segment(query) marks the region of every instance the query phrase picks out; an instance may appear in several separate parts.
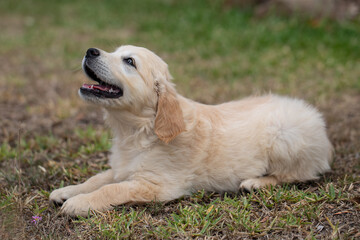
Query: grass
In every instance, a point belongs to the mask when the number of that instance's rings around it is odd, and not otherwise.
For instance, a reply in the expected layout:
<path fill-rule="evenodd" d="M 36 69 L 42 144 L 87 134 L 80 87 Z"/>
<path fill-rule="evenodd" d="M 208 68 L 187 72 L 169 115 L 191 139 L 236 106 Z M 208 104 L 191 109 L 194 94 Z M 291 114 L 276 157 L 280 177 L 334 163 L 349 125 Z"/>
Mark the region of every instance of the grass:
<path fill-rule="evenodd" d="M 273 15 L 260 19 L 254 17 L 250 9 L 224 9 L 221 1 L 174 1 L 170 0 L 142 1 L 84 1 L 50 1 L 30 0 L 21 2 L 2 0 L 0 6 L 0 108 L 0 239 L 44 238 L 49 239 L 98 238 L 102 239 L 123 238 L 197 238 L 344 239 L 360 238 L 360 159 L 360 79 L 359 54 L 360 50 L 360 20 L 341 23 L 325 20 L 289 18 Z M 85 105 L 77 96 L 77 88 L 86 80 L 80 70 L 81 60 L 87 48 L 95 46 L 110 51 L 122 44 L 132 44 L 146 47 L 158 53 L 169 65 L 179 92 L 197 101 L 214 104 L 255 94 L 271 92 L 303 98 L 321 109 L 328 124 L 328 132 L 335 149 L 334 163 L 331 172 L 321 177 L 319 181 L 279 186 L 251 193 L 230 193 L 222 194 L 199 192 L 168 203 L 152 203 L 144 205 L 122 206 L 105 214 L 97 213 L 89 218 L 69 218 L 57 215 L 59 210 L 48 205 L 48 197 L 51 191 L 59 187 L 82 182 L 91 176 L 107 168 L 108 153 L 111 143 L 111 135 L 102 120 L 101 111 Z M 30 222 L 35 214 L 43 217 L 37 225 Z"/>

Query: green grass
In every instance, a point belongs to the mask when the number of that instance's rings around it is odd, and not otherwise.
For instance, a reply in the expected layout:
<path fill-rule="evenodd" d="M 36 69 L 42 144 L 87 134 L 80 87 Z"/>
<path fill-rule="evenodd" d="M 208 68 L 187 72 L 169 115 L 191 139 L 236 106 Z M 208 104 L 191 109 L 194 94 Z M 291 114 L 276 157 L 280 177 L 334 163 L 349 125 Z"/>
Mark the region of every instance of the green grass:
<path fill-rule="evenodd" d="M 296 228 L 295 232 L 306 233 L 305 229 L 309 230 L 307 237 L 316 236 L 315 223 L 321 222 L 329 226 L 329 235 L 337 234 L 336 223 L 331 223 L 329 219 L 333 219 L 332 213 L 328 211 L 326 207 L 349 201 L 350 194 L 341 194 L 339 189 L 348 185 L 334 186 L 330 183 L 318 188 L 316 192 L 306 192 L 294 186 L 287 186 L 265 189 L 258 192 L 245 195 L 222 196 L 212 195 L 205 197 L 204 192 L 199 192 L 188 198 L 179 200 L 170 204 L 153 203 L 148 206 L 121 207 L 105 215 L 96 214 L 90 218 L 82 218 L 76 222 L 94 230 L 103 237 L 116 238 L 141 236 L 145 237 L 172 238 L 177 237 L 184 238 L 204 236 L 220 236 L 219 233 L 230 236 L 237 236 L 259 237 L 274 232 L 283 236 L 281 232 Z M 331 191 L 340 192 L 332 197 Z M 166 209 L 171 207 L 171 211 Z"/>
<path fill-rule="evenodd" d="M 0 128 L 0 239 L 26 239 L 39 238 L 51 239 L 176 238 L 211 238 L 330 239 L 350 239 L 359 237 L 360 197 L 360 129 L 360 67 L 359 63 L 360 41 L 360 20 L 339 22 L 270 15 L 263 18 L 255 18 L 252 9 L 225 9 L 220 0 L 178 1 L 173 0 L 115 1 L 80 0 L 76 1 L 47 1 L 33 0 L 23 1 L 1 0 L 0 5 L 0 105 L 1 113 Z M 329 134 L 335 149 L 333 171 L 314 182 L 279 186 L 248 194 L 236 193 L 219 194 L 200 192 L 166 204 L 156 202 L 144 205 L 123 206 L 104 214 L 97 213 L 89 218 L 71 219 L 57 215 L 58 209 L 48 205 L 48 197 L 51 191 L 59 187 L 82 182 L 95 174 L 108 168 L 107 162 L 112 136 L 104 125 L 101 111 L 83 104 L 77 95 L 77 88 L 86 80 L 80 70 L 81 60 L 87 48 L 95 46 L 111 52 L 121 44 L 132 44 L 146 47 L 154 51 L 168 63 L 179 93 L 195 100 L 211 104 L 232 100 L 250 95 L 270 92 L 303 98 L 319 107 L 325 113 Z M 30 223 L 33 215 L 40 215 L 43 219 L 36 225 Z"/>

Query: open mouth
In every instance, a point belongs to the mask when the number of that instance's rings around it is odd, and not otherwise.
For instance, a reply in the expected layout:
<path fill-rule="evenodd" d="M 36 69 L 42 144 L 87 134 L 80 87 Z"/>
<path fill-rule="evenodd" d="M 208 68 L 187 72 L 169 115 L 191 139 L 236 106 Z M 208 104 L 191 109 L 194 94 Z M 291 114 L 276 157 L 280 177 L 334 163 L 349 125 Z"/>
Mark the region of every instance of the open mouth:
<path fill-rule="evenodd" d="M 84 70 L 88 77 L 95 81 L 99 83 L 100 84 L 83 84 L 81 88 L 80 89 L 81 93 L 86 94 L 91 94 L 98 97 L 105 98 L 118 98 L 122 96 L 123 96 L 123 91 L 120 87 L 112 85 L 109 84 L 101 80 L 95 73 L 92 69 L 90 69 L 85 63 Z"/>

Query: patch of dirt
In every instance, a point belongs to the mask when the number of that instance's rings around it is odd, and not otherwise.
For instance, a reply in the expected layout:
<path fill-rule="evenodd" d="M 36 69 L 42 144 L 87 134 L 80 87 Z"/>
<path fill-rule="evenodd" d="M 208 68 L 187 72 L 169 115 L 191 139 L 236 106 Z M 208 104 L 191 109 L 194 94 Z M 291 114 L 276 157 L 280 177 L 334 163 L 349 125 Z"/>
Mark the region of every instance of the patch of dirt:
<path fill-rule="evenodd" d="M 56 135 L 69 134 L 77 127 L 81 127 L 89 124 L 102 125 L 101 109 L 97 108 L 92 108 L 81 101 L 77 95 L 77 90 L 85 78 L 81 72 L 71 72 L 63 70 L 63 67 L 48 66 L 41 60 L 25 54 L 19 55 L 15 52 L 11 52 L 6 55 L 0 56 L 0 72 L 2 72 L 0 86 L 0 110 L 1 114 L 0 123 L 0 142 L 8 142 L 13 143 L 17 141 L 18 135 L 32 137 L 38 135 L 42 135 L 51 133 Z M 26 58 L 31 58 L 31 61 L 25 61 Z M 13 70 L 20 66 L 18 71 Z M 14 83 L 14 79 L 19 79 Z"/>

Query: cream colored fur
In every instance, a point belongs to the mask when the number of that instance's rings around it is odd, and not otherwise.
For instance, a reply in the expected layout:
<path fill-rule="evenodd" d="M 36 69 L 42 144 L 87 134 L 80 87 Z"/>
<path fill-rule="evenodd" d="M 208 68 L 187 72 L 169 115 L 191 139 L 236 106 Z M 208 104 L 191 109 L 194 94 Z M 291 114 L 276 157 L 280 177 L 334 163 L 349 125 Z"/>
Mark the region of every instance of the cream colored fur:
<path fill-rule="evenodd" d="M 96 74 L 98 65 L 102 66 L 98 76 L 106 82 L 120 86 L 124 89 L 124 96 L 117 99 L 103 99 L 80 94 L 84 100 L 104 108 L 106 122 L 111 128 L 114 136 L 110 159 L 111 169 L 97 175 L 80 185 L 66 187 L 53 191 L 50 196 L 51 201 L 63 203 L 62 212 L 69 215 L 87 215 L 89 210 L 106 211 L 117 205 L 132 202 L 169 201 L 202 189 L 219 192 L 230 191 L 237 191 L 241 188 L 250 189 L 287 182 L 295 182 L 316 179 L 318 175 L 330 169 L 330 164 L 332 157 L 332 146 L 328 139 L 323 118 L 316 109 L 300 100 L 272 95 L 257 97 L 251 97 L 214 106 L 201 104 L 180 96 L 170 82 L 171 78 L 166 63 L 148 49 L 132 46 L 123 46 L 112 53 L 102 51 L 97 62 L 92 67 Z M 127 67 L 121 59 L 131 56 L 136 64 L 136 68 Z"/>

